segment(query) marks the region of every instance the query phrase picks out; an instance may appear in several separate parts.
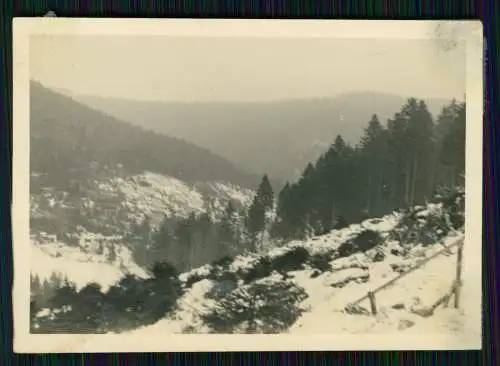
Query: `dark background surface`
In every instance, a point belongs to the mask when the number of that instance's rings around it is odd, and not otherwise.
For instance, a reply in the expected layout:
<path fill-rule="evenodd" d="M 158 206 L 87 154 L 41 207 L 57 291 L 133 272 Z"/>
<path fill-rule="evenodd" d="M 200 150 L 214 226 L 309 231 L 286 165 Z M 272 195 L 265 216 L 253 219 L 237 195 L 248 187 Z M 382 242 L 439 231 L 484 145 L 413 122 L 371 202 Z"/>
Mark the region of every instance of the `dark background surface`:
<path fill-rule="evenodd" d="M 496 193 L 499 163 L 497 119 L 500 114 L 498 110 L 498 70 L 492 66 L 498 64 L 498 2 L 456 1 L 453 8 L 448 1 L 421 4 L 417 8 L 415 3 L 407 1 L 353 2 L 303 2 L 271 2 L 265 1 L 240 3 L 208 1 L 187 2 L 173 1 L 156 2 L 138 1 L 24 1 L 3 0 L 2 4 L 2 43 L 0 83 L 2 90 L 0 145 L 1 198 L 0 215 L 0 245 L 1 291 L 0 298 L 2 323 L 0 329 L 1 365 L 23 364 L 27 361 L 44 364 L 99 364 L 107 362 L 123 363 L 127 361 L 134 363 L 199 364 L 267 364 L 325 364 L 334 360 L 357 364 L 402 364 L 406 365 L 430 363 L 441 364 L 456 364 L 461 361 L 468 365 L 498 365 L 498 347 L 500 336 L 498 325 L 498 291 L 497 274 L 492 272 L 497 269 L 499 206 Z M 13 331 L 11 293 L 13 277 L 13 270 L 10 207 L 11 200 L 12 112 L 12 18 L 16 16 L 41 16 L 49 10 L 54 10 L 59 17 L 149 17 L 192 18 L 277 18 L 342 19 L 482 19 L 487 46 L 486 63 L 484 143 L 484 258 L 484 329 L 483 352 L 355 352 L 314 352 L 185 354 L 107 355 L 15 356 L 12 351 Z"/>

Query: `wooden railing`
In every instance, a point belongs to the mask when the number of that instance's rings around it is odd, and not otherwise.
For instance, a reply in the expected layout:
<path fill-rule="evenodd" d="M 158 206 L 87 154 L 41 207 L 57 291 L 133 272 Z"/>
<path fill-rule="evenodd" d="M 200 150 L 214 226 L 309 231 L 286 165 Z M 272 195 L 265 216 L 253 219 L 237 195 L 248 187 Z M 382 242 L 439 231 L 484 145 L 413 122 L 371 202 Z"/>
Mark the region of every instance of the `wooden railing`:
<path fill-rule="evenodd" d="M 353 302 L 348 304 L 344 309 L 349 312 L 363 301 L 369 299 L 370 303 L 370 310 L 373 315 L 377 314 L 376 298 L 375 296 L 377 293 L 390 286 L 402 278 L 419 269 L 432 260 L 446 252 L 450 253 L 451 248 L 458 246 L 457 257 L 456 275 L 450 293 L 444 296 L 432 307 L 432 311 L 441 304 L 449 300 L 451 296 L 455 295 L 454 307 L 458 309 L 460 300 L 460 290 L 462 282 L 461 273 L 462 275 L 462 270 L 463 248 L 464 238 L 463 236 L 453 243 L 447 246 L 443 244 L 444 248 L 431 256 L 423 260 L 413 267 L 373 290 L 367 292 L 367 294 Z"/>

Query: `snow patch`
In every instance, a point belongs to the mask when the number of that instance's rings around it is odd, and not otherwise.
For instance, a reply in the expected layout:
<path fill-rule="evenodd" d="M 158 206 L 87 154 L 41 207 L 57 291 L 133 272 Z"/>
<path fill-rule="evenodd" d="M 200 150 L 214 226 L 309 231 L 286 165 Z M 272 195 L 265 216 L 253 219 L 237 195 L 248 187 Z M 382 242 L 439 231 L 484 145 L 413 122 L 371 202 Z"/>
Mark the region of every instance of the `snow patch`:
<path fill-rule="evenodd" d="M 88 249 L 96 248 L 96 244 L 86 242 L 87 246 L 83 248 L 79 246 L 73 247 L 60 242 L 40 243 L 32 239 L 30 254 L 30 270 L 32 275 L 37 275 L 42 281 L 45 279 L 49 280 L 53 274 L 58 274 L 67 278 L 70 282 L 74 283 L 78 290 L 93 282 L 100 284 L 104 292 L 108 290 L 110 286 L 116 283 L 127 274 L 131 274 L 141 278 L 147 278 L 148 274 L 133 261 L 131 253 L 127 248 L 122 245 L 116 246 L 116 257 L 115 261 L 110 263 L 107 258 L 109 247 L 106 247 L 101 256 Z"/>

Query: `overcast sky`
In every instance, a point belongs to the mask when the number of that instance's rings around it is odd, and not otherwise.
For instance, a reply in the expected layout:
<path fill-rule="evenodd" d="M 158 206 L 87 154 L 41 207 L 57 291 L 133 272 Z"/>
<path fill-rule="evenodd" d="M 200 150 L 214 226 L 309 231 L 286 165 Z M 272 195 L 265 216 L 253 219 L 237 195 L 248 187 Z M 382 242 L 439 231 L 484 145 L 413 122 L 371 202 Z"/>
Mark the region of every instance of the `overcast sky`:
<path fill-rule="evenodd" d="M 183 101 L 254 101 L 297 98 L 330 97 L 353 91 L 377 91 L 423 98 L 463 98 L 465 91 L 465 53 L 462 47 L 446 53 L 439 50 L 435 42 L 431 40 L 372 40 L 236 38 L 187 38 L 155 36 L 33 36 L 30 41 L 30 57 L 31 77 L 49 87 L 68 90 L 72 93 L 146 100 Z"/>

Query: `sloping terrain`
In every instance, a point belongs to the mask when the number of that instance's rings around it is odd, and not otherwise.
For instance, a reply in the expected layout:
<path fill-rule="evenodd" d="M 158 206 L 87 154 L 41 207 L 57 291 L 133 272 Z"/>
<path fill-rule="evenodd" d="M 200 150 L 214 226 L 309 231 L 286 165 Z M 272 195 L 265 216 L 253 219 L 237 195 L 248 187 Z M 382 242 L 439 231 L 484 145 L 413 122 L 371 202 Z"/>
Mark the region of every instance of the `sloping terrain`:
<path fill-rule="evenodd" d="M 394 213 L 378 219 L 371 219 L 324 235 L 296 241 L 258 253 L 241 254 L 233 258 L 224 258 L 173 277 L 173 272 L 153 271 L 153 278 L 145 279 L 140 273 L 129 271 L 118 287 L 114 286 L 96 302 L 90 297 L 97 289 L 88 286 L 65 300 L 59 293 L 57 306 L 39 307 L 33 314 L 32 326 L 42 333 L 124 333 L 145 337 L 179 333 L 268 333 L 313 334 L 387 334 L 400 332 L 422 335 L 428 334 L 449 337 L 450 342 L 467 342 L 480 336 L 475 329 L 467 328 L 466 312 L 439 301 L 449 294 L 455 279 L 458 246 L 464 240 L 463 193 L 449 201 L 435 202 Z M 376 315 L 371 314 L 370 304 L 366 299 L 356 304 L 356 300 L 404 273 L 408 273 L 376 294 Z M 78 316 L 83 311 L 87 320 Z"/>
<path fill-rule="evenodd" d="M 447 230 L 438 219 L 448 216 L 441 204 L 430 204 L 426 207 L 417 207 L 413 213 L 417 218 L 417 225 L 411 229 L 404 223 L 409 214 L 395 213 L 379 219 L 374 219 L 304 241 L 296 241 L 263 254 L 241 255 L 227 262 L 204 266 L 179 276 L 186 290 L 179 302 L 179 308 L 169 316 L 153 325 L 135 330 L 132 334 L 145 336 L 157 334 L 213 332 L 218 323 L 214 321 L 207 325 L 207 315 L 217 309 L 223 311 L 216 320 L 224 325 L 230 323 L 234 325 L 229 333 L 247 333 L 250 319 L 254 321 L 257 333 L 274 331 L 265 329 L 266 314 L 272 310 L 267 301 L 260 303 L 251 296 L 254 286 L 259 285 L 271 286 L 286 283 L 303 288 L 305 295 L 297 300 L 294 318 L 284 332 L 291 333 L 358 333 L 425 332 L 450 334 L 458 337 L 465 336 L 463 326 L 464 315 L 460 310 L 448 308 L 438 308 L 426 315 L 427 311 L 443 296 L 449 292 L 454 281 L 456 262 L 456 247 L 452 246 L 463 237 L 463 228 L 456 230 Z M 378 316 L 371 316 L 369 303 L 366 299 L 353 311 L 346 312 L 345 307 L 372 290 L 411 268 L 419 265 L 421 261 L 443 250 L 450 245 L 449 252 L 441 254 L 418 269 L 377 294 Z M 432 232 L 435 241 L 421 240 L 417 243 L 404 243 L 397 239 L 404 230 L 416 233 Z M 361 235 L 367 237 L 367 233 L 375 233 L 375 241 L 365 241 L 364 249 L 356 244 Z M 239 308 L 241 313 L 251 312 L 251 317 L 240 316 L 233 312 Z M 276 309 L 275 317 L 287 311 Z"/>
<path fill-rule="evenodd" d="M 252 190 L 239 187 L 234 185 L 217 182 L 205 182 L 189 185 L 177 179 L 148 172 L 125 179 L 117 178 L 108 180 L 99 184 L 99 189 L 107 193 L 123 195 L 124 199 L 121 204 L 128 212 L 127 216 L 131 221 L 139 222 L 146 216 L 151 218 L 154 224 L 158 224 L 164 216 L 186 217 L 193 212 L 198 214 L 204 212 L 209 208 L 217 215 L 223 212 L 228 201 L 233 202 L 237 208 L 248 207 L 254 194 Z"/>
<path fill-rule="evenodd" d="M 253 196 L 253 191 L 236 186 L 217 182 L 205 182 L 192 186 L 177 179 L 149 172 L 125 178 L 115 177 L 95 182 L 77 195 L 70 195 L 66 192 L 46 189 L 40 194 L 31 196 L 31 273 L 47 280 L 54 272 L 66 278 L 80 287 L 92 282 L 97 282 L 105 289 L 122 278 L 126 273 L 142 277 L 147 276 L 146 272 L 134 262 L 131 252 L 133 244 L 130 238 L 132 227 L 148 217 L 153 228 L 157 228 L 165 216 L 174 217 L 186 217 L 191 213 L 203 213 L 210 207 L 215 218 L 223 212 L 229 200 L 237 207 L 247 208 Z"/>
<path fill-rule="evenodd" d="M 47 186 L 55 186 L 66 189 L 71 182 L 100 178 L 111 170 L 119 171 L 126 175 L 142 174 L 145 170 L 170 176 L 191 183 L 202 181 L 219 181 L 228 182 L 253 189 L 258 183 L 260 178 L 244 171 L 228 160 L 215 154 L 208 150 L 179 139 L 156 133 L 129 124 L 79 103 L 69 97 L 56 93 L 36 82 L 30 82 L 30 166 L 32 171 L 42 173 L 38 180 L 32 183 L 32 191 Z"/>
<path fill-rule="evenodd" d="M 232 163 L 206 150 L 178 139 L 149 132 L 85 106 L 63 95 L 52 91 L 35 82 L 30 83 L 30 168 L 31 172 L 30 187 L 30 231 L 32 235 L 31 270 L 42 282 L 54 275 L 62 276 L 80 287 L 92 282 L 98 282 L 105 289 L 128 273 L 144 277 L 145 273 L 133 260 L 133 227 L 148 217 L 156 228 L 164 217 L 185 217 L 191 213 L 201 213 L 210 208 L 217 216 L 231 199 L 238 207 L 246 207 L 253 194 L 251 190 L 240 186 L 254 187 L 259 179 L 239 169 Z"/>

